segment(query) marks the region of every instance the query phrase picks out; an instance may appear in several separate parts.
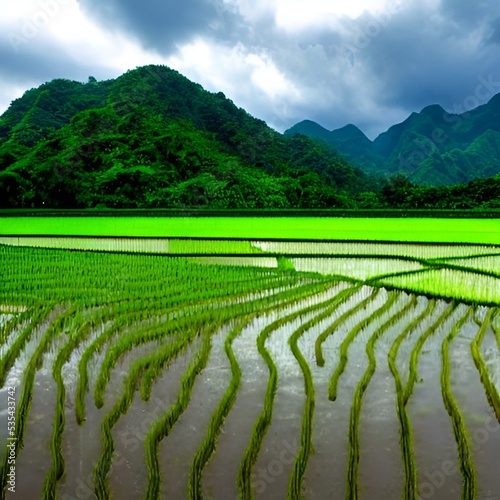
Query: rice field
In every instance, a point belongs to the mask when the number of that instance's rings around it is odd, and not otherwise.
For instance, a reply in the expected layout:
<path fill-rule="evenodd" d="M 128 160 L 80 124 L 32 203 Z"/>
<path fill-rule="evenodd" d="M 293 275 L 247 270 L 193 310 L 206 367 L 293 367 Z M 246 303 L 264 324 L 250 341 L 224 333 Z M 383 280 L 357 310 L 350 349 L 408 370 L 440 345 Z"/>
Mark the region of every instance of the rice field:
<path fill-rule="evenodd" d="M 44 499 L 113 498 L 300 499 L 498 499 L 500 494 L 498 459 L 500 452 L 500 247 L 488 243 L 452 245 L 245 240 L 4 236 L 0 240 L 0 437 L 11 446 L 0 454 L 2 498 Z M 11 456 L 15 456 L 15 478 L 11 475 Z"/>
<path fill-rule="evenodd" d="M 375 217 L 284 217 L 232 216 L 226 217 L 203 216 L 202 212 L 193 217 L 189 216 L 181 217 L 171 216 L 167 217 L 113 216 L 113 211 L 109 211 L 107 216 L 92 217 L 88 212 L 85 216 L 73 216 L 70 212 L 61 216 L 44 216 L 40 214 L 36 216 L 6 216 L 0 213 L 0 234 L 9 235 L 90 236 L 95 237 L 111 236 L 118 237 L 164 237 L 232 239 L 236 238 L 269 240 L 276 239 L 334 240 L 355 240 L 453 243 L 500 244 L 500 218 L 447 218 L 392 217 L 387 215 Z"/>

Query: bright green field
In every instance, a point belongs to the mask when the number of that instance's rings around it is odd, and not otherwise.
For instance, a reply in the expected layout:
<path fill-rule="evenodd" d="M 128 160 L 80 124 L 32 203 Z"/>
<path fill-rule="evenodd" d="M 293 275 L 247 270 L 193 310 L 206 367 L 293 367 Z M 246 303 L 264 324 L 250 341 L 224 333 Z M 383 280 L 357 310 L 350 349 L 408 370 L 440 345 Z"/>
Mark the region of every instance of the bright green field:
<path fill-rule="evenodd" d="M 35 217 L 0 217 L 0 234 L 33 235 L 40 234 L 51 235 L 112 236 L 243 238 L 263 239 L 278 238 L 325 240 L 373 240 L 457 243 L 469 243 L 500 244 L 500 219 L 361 218 L 235 217 Z"/>

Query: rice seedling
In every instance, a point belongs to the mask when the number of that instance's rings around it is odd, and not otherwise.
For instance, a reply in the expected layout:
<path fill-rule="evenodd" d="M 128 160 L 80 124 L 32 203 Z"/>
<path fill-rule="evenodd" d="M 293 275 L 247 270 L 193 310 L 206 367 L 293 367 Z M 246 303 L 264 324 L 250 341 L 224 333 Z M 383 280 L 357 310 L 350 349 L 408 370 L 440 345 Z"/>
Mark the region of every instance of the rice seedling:
<path fill-rule="evenodd" d="M 405 406 L 406 406 L 413 392 L 416 383 L 418 379 L 418 362 L 421 351 L 428 338 L 432 336 L 439 327 L 449 318 L 456 308 L 458 304 L 453 301 L 431 325 L 422 335 L 420 335 L 411 353 L 408 380 L 404 392 L 403 401 Z"/>
<path fill-rule="evenodd" d="M 369 363 L 367 368 L 363 374 L 355 390 L 351 407 L 349 431 L 349 454 L 347 472 L 347 485 L 346 498 L 355 499 L 359 498 L 358 472 L 358 468 L 361 450 L 359 440 L 359 423 L 364 394 L 372 378 L 376 368 L 375 347 L 377 341 L 389 328 L 397 322 L 415 305 L 415 301 L 411 301 L 394 313 L 379 327 L 375 331 L 371 336 L 366 346 L 366 353 Z M 389 310 L 391 306 L 395 303 L 397 296 L 393 293 L 387 302 L 385 310 Z"/>
<path fill-rule="evenodd" d="M 396 360 L 401 344 L 407 337 L 423 319 L 431 314 L 435 307 L 436 302 L 431 300 L 424 311 L 413 319 L 402 331 L 391 346 L 388 357 L 389 366 L 395 380 L 397 403 L 397 413 L 400 424 L 400 438 L 405 477 L 404 492 L 403 497 L 409 500 L 417 498 L 418 489 L 417 474 L 417 469 L 414 456 L 413 443 L 413 434 L 410 419 L 406 407 L 403 385 L 399 372 L 396 365 Z"/>
<path fill-rule="evenodd" d="M 440 391 L 454 431 L 463 483 L 462 498 L 473 498 L 481 489 L 471 453 L 472 445 L 463 416 L 474 410 L 460 405 L 452 392 L 455 359 L 452 345 L 474 309 L 478 330 L 469 352 L 479 372 L 486 397 L 500 423 L 500 401 L 492 349 L 500 349 L 498 245 L 447 245 L 329 242 L 153 238 L 66 238 L 0 236 L 0 393 L 10 381 L 19 380 L 16 415 L 16 453 L 29 453 L 32 446 L 26 430 L 39 417 L 31 406 L 40 370 L 53 376 L 56 402 L 48 435 L 40 436 L 51 450 L 51 465 L 39 490 L 20 493 L 23 498 L 51 498 L 68 492 L 76 473 L 74 456 L 62 445 L 71 428 L 91 432 L 100 424 L 100 444 L 90 485 L 98 499 L 116 496 L 117 477 L 130 471 L 121 468 L 115 452 L 122 417 L 153 398 L 172 362 L 193 345 L 193 358 L 180 376 L 180 392 L 171 395 L 174 403 L 153 420 L 139 449 L 145 454 L 148 476 L 143 493 L 150 499 L 162 496 L 162 482 L 174 480 L 163 474 L 158 449 L 189 406 L 197 377 L 215 353 L 211 350 L 212 337 L 222 331 L 231 374 L 206 427 L 200 429 L 199 446 L 190 458 L 189 479 L 183 491 L 192 499 L 211 495 L 205 488 L 206 475 L 237 397 L 246 397 L 246 388 L 232 345 L 251 322 L 256 341 L 249 365 L 259 358 L 259 370 L 250 375 L 263 381 L 251 432 L 242 440 L 239 469 L 232 480 L 240 498 L 253 498 L 258 492 L 255 477 L 264 457 L 272 456 L 262 446 L 279 446 L 270 430 L 281 414 L 281 400 L 275 399 L 278 386 L 304 394 L 304 405 L 294 417 L 300 442 L 295 446 L 280 497 L 307 497 L 313 477 L 305 473 L 313 450 L 313 423 L 317 440 L 333 429 L 326 413 L 316 414 L 318 401 L 327 396 L 315 386 L 309 359 L 314 348 L 316 382 L 328 387 L 328 398 L 336 401 L 338 382 L 360 347 L 365 350 L 367 366 L 356 381 L 352 403 L 344 413 L 342 400 L 335 403 L 331 413 L 342 419 L 348 432 L 346 497 L 357 498 L 366 486 L 357 466 L 364 448 L 360 442 L 360 420 L 369 384 L 380 367 L 375 355 L 386 347 L 389 327 L 396 336 L 388 352 L 388 367 L 394 379 L 404 482 L 402 496 L 410 499 L 419 497 L 414 438 L 415 422 L 409 420 L 408 404 L 425 365 L 418 365 L 423 348 L 438 352 L 442 360 Z M 331 335 L 338 335 L 339 357 L 331 376 L 323 371 L 327 355 L 322 346 Z M 1 458 L 2 499 L 6 490 L 7 461 Z M 272 357 L 285 351 L 293 368 Z M 439 347 L 431 342 L 439 329 L 445 339 Z M 88 424 L 80 428 L 66 418 L 74 408 L 77 424 Z M 313 340 L 311 334 L 321 323 L 321 330 Z M 106 397 L 106 413 L 98 412 Z M 95 401 L 85 399 L 90 389 Z M 177 430 L 186 424 L 187 412 Z M 410 291 L 409 298 L 398 291 Z"/>
<path fill-rule="evenodd" d="M 480 375 L 481 381 L 484 387 L 487 399 L 494 412 L 499 423 L 500 423 L 500 397 L 496 388 L 492 382 L 485 362 L 483 356 L 481 355 L 480 348 L 482 342 L 487 328 L 495 311 L 494 309 L 490 309 L 487 313 L 483 322 L 476 336 L 471 344 L 472 357 Z"/>
<path fill-rule="evenodd" d="M 211 419 L 205 438 L 199 448 L 193 460 L 191 467 L 188 494 L 189 498 L 202 498 L 202 493 L 201 480 L 204 467 L 216 449 L 218 435 L 220 432 L 225 418 L 230 411 L 235 399 L 241 383 L 241 371 L 232 348 L 232 344 L 236 337 L 240 335 L 245 325 L 249 323 L 254 316 L 250 316 L 241 320 L 236 324 L 227 337 L 224 344 L 225 352 L 230 362 L 232 376 L 229 385 Z"/>
<path fill-rule="evenodd" d="M 354 341 L 358 334 L 372 321 L 379 317 L 391 308 L 397 298 L 397 294 L 390 294 L 387 301 L 380 307 L 375 310 L 372 314 L 361 319 L 349 332 L 343 341 L 340 347 L 340 358 L 339 363 L 331 378 L 329 388 L 329 392 L 328 396 L 331 401 L 335 401 L 337 397 L 337 388 L 339 379 L 344 371 L 348 361 L 348 352 L 350 344 Z M 373 296 L 374 301 L 378 294 L 378 293 Z"/>
<path fill-rule="evenodd" d="M 301 442 L 299 450 L 295 460 L 294 467 L 289 481 L 288 494 L 289 499 L 299 498 L 302 494 L 302 486 L 309 456 L 313 449 L 312 440 L 312 432 L 315 402 L 315 391 L 311 371 L 307 362 L 299 348 L 298 343 L 304 333 L 326 318 L 330 317 L 333 311 L 342 303 L 359 290 L 359 286 L 355 286 L 339 292 L 334 298 L 332 305 L 323 312 L 304 323 L 297 329 L 293 333 L 289 338 L 289 343 L 291 350 L 298 362 L 304 378 L 304 386 L 306 399 L 304 409 L 301 432 Z"/>
<path fill-rule="evenodd" d="M 454 325 L 442 344 L 442 362 L 441 383 L 443 399 L 446 408 L 451 418 L 456 442 L 458 448 L 459 464 L 463 479 L 462 499 L 476 498 L 477 494 L 477 476 L 472 457 L 472 446 L 470 437 L 467 430 L 463 416 L 457 403 L 451 392 L 449 350 L 449 345 L 459 332 L 470 316 L 472 308 L 468 308 L 465 313 Z"/>
<path fill-rule="evenodd" d="M 323 367 L 325 363 L 325 360 L 323 355 L 322 346 L 326 339 L 338 329 L 340 325 L 344 323 L 349 318 L 359 311 L 364 309 L 379 293 L 379 289 L 373 289 L 371 295 L 347 310 L 335 320 L 333 324 L 322 332 L 317 338 L 315 342 L 315 350 L 316 362 L 318 366 Z M 352 294 L 359 290 L 360 286 L 352 289 L 351 288 Z M 345 297 L 346 301 L 350 297 L 351 293 Z"/>
<path fill-rule="evenodd" d="M 271 356 L 265 345 L 266 341 L 274 330 L 306 314 L 323 308 L 329 305 L 330 307 L 321 315 L 316 319 L 319 321 L 330 314 L 338 306 L 334 301 L 331 305 L 332 299 L 329 299 L 301 309 L 276 320 L 262 330 L 257 339 L 257 349 L 267 365 L 269 372 L 269 377 L 264 402 L 264 408 L 255 422 L 249 443 L 243 456 L 237 478 L 239 494 L 245 498 L 252 498 L 254 493 L 252 489 L 251 480 L 251 470 L 257 458 L 262 442 L 263 438 L 266 433 L 271 421 L 273 404 L 277 385 L 278 375 L 277 369 Z"/>
<path fill-rule="evenodd" d="M 500 304 L 500 279 L 496 275 L 486 274 L 482 271 L 473 272 L 469 270 L 463 270 L 459 268 L 446 268 L 442 268 L 425 271 L 418 271 L 375 279 L 371 284 L 375 286 L 388 286 L 440 297 L 453 298 L 461 301 L 491 305 Z"/>

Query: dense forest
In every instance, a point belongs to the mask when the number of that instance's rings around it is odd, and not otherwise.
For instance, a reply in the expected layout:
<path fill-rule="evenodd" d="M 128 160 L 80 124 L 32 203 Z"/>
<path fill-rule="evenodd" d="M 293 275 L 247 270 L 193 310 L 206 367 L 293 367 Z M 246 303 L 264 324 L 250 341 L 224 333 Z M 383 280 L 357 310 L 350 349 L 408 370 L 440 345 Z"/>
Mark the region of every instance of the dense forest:
<path fill-rule="evenodd" d="M 457 114 L 448 113 L 440 105 L 430 105 L 418 112 L 414 112 L 404 121 L 391 127 L 372 141 L 358 128 L 351 124 L 336 130 L 329 131 L 313 121 L 305 120 L 297 124 L 284 133 L 288 136 L 299 134 L 318 139 L 340 152 L 353 164 L 368 172 L 389 175 L 404 173 L 412 182 L 422 185 L 448 185 L 467 182 L 476 178 L 490 177 L 500 173 L 500 94 L 496 94 L 486 103 L 471 110 Z"/>
<path fill-rule="evenodd" d="M 301 134 L 287 136 L 277 132 L 235 105 L 221 93 L 210 93 L 173 70 L 163 66 L 147 66 L 130 71 L 115 80 L 98 82 L 91 76 L 86 83 L 59 79 L 30 90 L 12 104 L 0 118 L 0 208 L 180 208 L 184 207 L 233 208 L 466 208 L 483 209 L 500 208 L 500 176 L 471 180 L 467 183 L 436 187 L 419 185 L 406 175 L 369 173 L 351 165 L 340 153 L 320 140 Z"/>

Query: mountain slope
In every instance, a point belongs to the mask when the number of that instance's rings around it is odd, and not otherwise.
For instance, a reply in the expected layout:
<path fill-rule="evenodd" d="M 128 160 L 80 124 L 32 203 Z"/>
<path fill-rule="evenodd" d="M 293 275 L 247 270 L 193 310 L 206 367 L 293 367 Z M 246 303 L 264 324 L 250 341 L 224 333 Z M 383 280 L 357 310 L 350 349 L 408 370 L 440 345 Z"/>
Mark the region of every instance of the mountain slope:
<path fill-rule="evenodd" d="M 371 171 L 383 171 L 386 160 L 376 152 L 377 147 L 384 151 L 384 143 L 396 145 L 387 149 L 393 156 L 405 151 L 403 145 L 428 134 L 442 109 L 427 108 L 389 131 L 375 145 L 352 124 L 331 133 L 310 121 L 297 125 L 297 135 L 282 135 L 234 104 L 221 93 L 208 92 L 175 71 L 163 66 L 148 66 L 129 71 L 115 80 L 97 82 L 92 76 L 86 84 L 59 79 L 30 90 L 14 102 L 0 118 L 0 208 L 204 208 L 225 209 L 268 208 L 275 209 L 298 208 L 386 208 L 499 209 L 500 177 L 438 188 L 419 186 L 405 176 L 394 175 L 386 179 L 366 174 L 351 165 L 337 151 L 337 147 Z M 439 145 L 443 151 L 430 151 L 413 174 L 413 181 L 431 177 L 444 185 L 451 177 L 466 181 L 472 173 L 493 175 L 497 170 L 491 159 L 499 157 L 499 131 L 492 130 L 497 110 L 488 105 L 469 114 L 474 118 L 458 128 L 455 115 L 448 117 L 448 130 L 462 134 L 462 147 L 457 149 L 453 143 Z M 310 138 L 307 134 L 321 134 L 322 140 Z"/>
<path fill-rule="evenodd" d="M 4 207 L 160 207 L 207 206 L 219 208 L 349 207 L 358 192 L 375 190 L 376 182 L 351 166 L 334 151 L 318 142 L 304 137 L 286 138 L 235 105 L 221 93 L 210 93 L 175 71 L 163 66 L 149 66 L 130 71 L 115 80 L 97 82 L 91 78 L 87 84 L 58 79 L 27 92 L 0 117 L 0 204 Z"/>
<path fill-rule="evenodd" d="M 500 148 L 499 136 L 500 128 L 500 93 L 487 103 L 463 114 L 449 114 L 439 105 L 429 105 L 418 113 L 414 112 L 404 121 L 391 127 L 371 142 L 362 133 L 354 132 L 352 127 L 349 141 L 342 141 L 334 138 L 345 135 L 345 127 L 330 132 L 322 128 L 321 133 L 317 132 L 320 126 L 311 121 L 306 129 L 293 127 L 284 133 L 290 137 L 299 130 L 301 134 L 319 139 L 334 147 L 354 164 L 366 171 L 389 175 L 399 172 L 405 173 L 413 181 L 420 184 L 443 185 L 467 182 L 472 179 L 490 176 L 500 172 L 500 163 L 495 152 Z"/>

